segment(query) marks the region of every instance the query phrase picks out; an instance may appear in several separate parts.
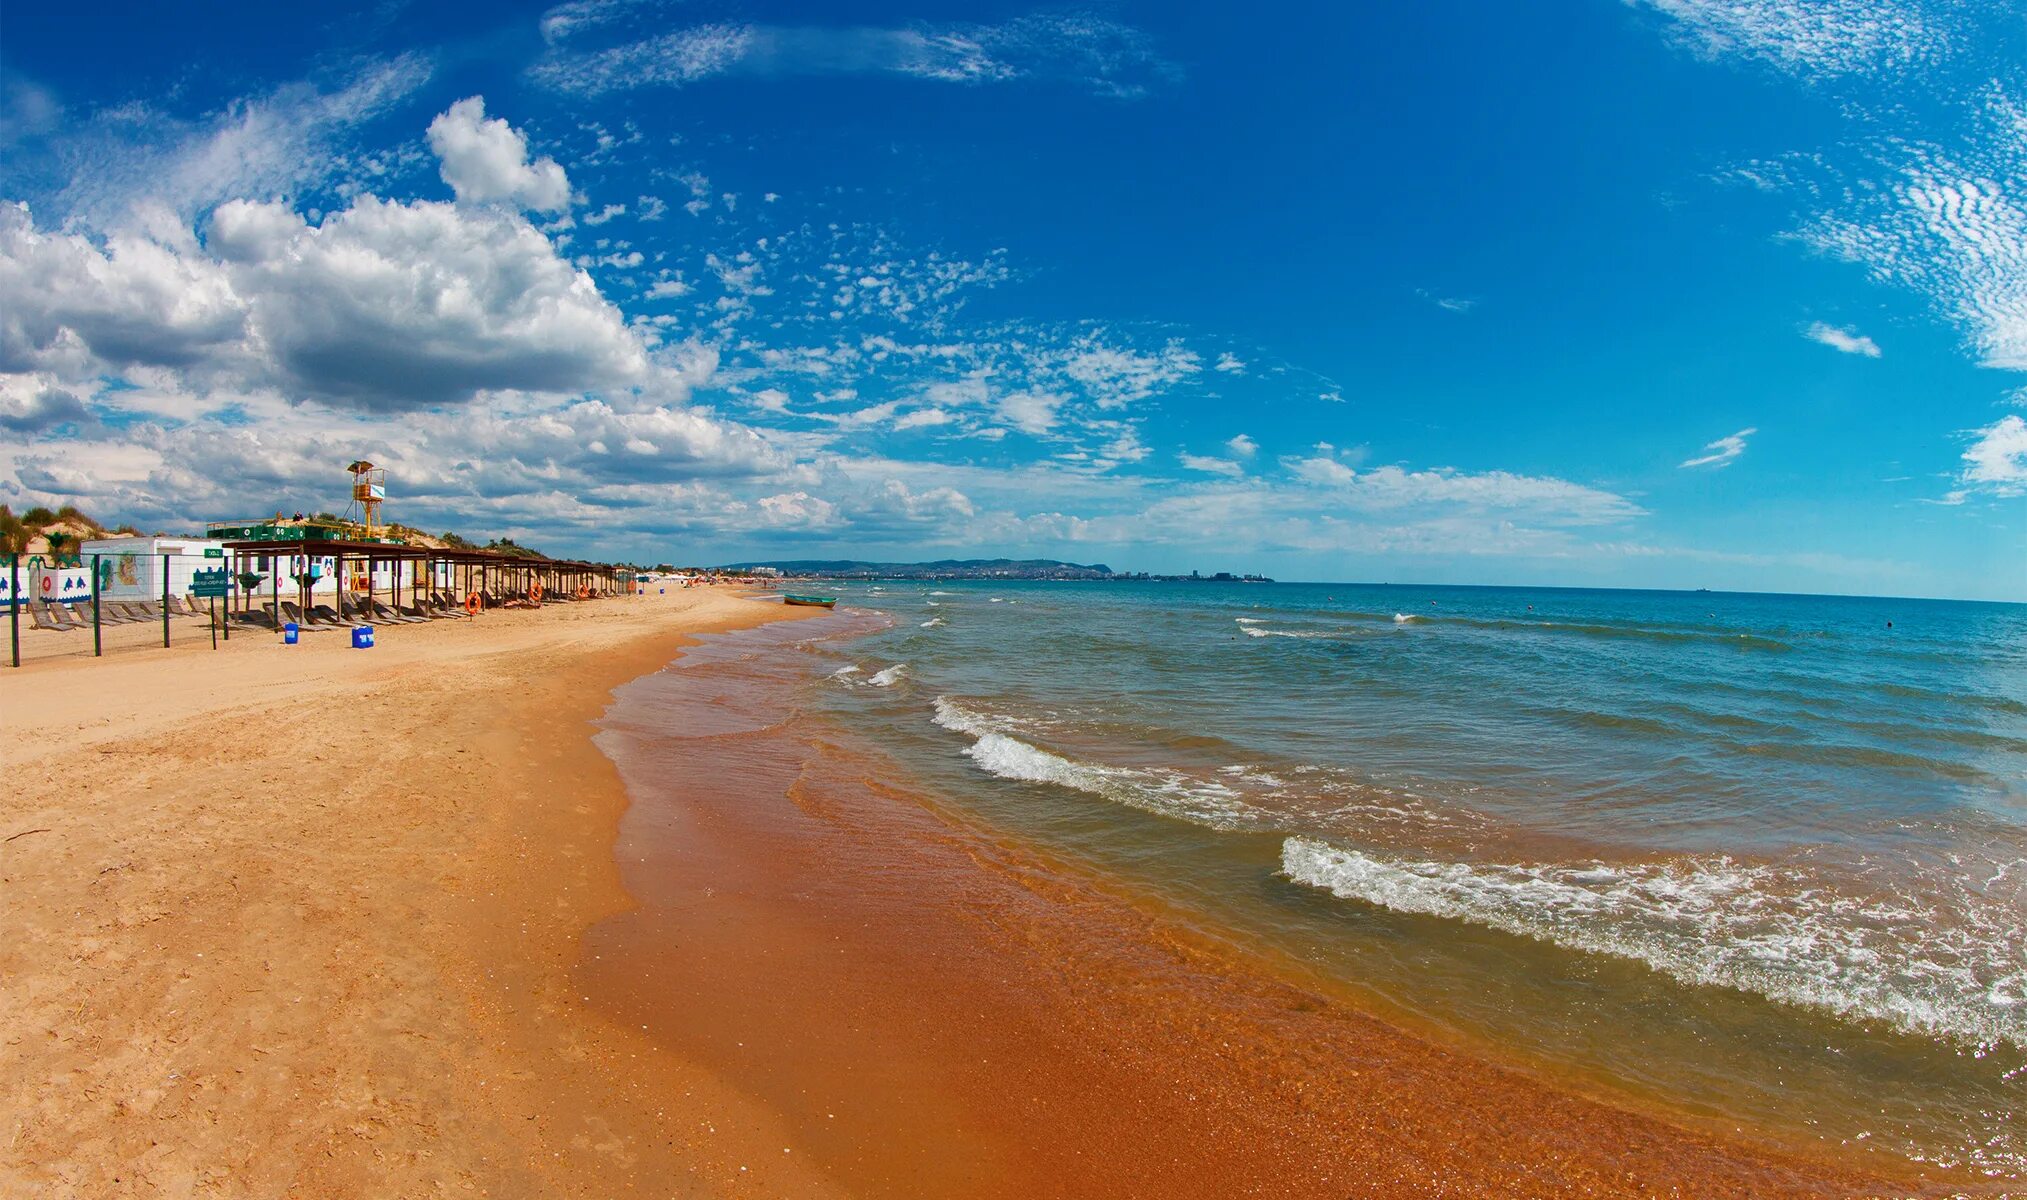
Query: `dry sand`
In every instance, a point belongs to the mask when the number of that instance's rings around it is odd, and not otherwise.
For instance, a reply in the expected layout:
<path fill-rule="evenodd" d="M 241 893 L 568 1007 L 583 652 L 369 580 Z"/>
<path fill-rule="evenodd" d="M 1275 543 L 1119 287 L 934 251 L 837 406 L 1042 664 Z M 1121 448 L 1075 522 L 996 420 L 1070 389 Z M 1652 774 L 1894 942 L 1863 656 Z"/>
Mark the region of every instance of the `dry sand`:
<path fill-rule="evenodd" d="M 172 650 L 128 648 L 99 660 L 37 661 L 0 679 L 0 753 L 8 786 L 0 805 L 0 1195 L 11 1196 L 302 1196 L 826 1194 L 826 1184 L 800 1168 L 767 1112 L 633 1032 L 583 1014 L 568 984 L 582 930 L 625 905 L 610 850 L 624 796 L 588 736 L 614 685 L 667 662 L 685 630 L 725 629 L 785 614 L 714 589 L 382 629 L 376 649 L 353 652 L 337 632 L 308 635 L 298 648 L 243 635 L 215 654 L 195 636 Z"/>
<path fill-rule="evenodd" d="M 333 632 L 285 649 L 271 636 L 38 661 L 0 678 L 5 778 L 0 840 L 0 1196 L 1134 1195 L 1154 1181 L 1162 1194 L 1509 1195 L 1885 1194 L 1861 1175 L 1772 1161 L 1443 1052 L 1355 1013 L 1311 1013 L 1312 998 L 1200 946 L 1026 852 L 957 836 L 933 814 L 827 748 L 784 742 L 775 758 L 798 779 L 753 787 L 760 745 L 725 742 L 668 767 L 697 776 L 690 807 L 639 815 L 692 828 L 661 848 L 667 887 L 629 867 L 647 907 L 634 909 L 612 855 L 626 801 L 614 768 L 588 737 L 614 686 L 666 664 L 690 633 L 808 614 L 701 590 L 382 630 L 378 648 L 354 652 Z M 737 906 L 684 907 L 716 871 L 741 881 Z M 937 882 L 945 898 L 889 903 L 897 868 Z M 748 1053 L 744 1029 L 828 1054 Z M 829 1094 L 856 1105 L 858 1126 L 831 1131 Z M 630 851 L 658 837 L 635 821 Z"/>

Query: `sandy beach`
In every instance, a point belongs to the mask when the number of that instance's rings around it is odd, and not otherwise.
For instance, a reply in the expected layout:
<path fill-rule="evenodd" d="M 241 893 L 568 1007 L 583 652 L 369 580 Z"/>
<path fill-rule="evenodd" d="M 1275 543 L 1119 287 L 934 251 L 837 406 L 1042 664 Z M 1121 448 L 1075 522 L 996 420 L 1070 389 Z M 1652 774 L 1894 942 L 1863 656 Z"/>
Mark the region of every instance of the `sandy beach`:
<path fill-rule="evenodd" d="M 30 664 L 0 691 L 10 791 L 1 814 L 0 1194 L 53 1196 L 1188 1195 L 1868 1196 L 1909 1194 L 1910 1183 L 1780 1156 L 1599 1103 L 1429 1043 L 1329 1001 L 1043 857 L 939 814 L 865 758 L 776 728 L 676 739 L 621 764 L 682 777 L 681 805 L 629 808 L 621 773 L 591 739 L 616 687 L 660 669 L 693 636 L 806 613 L 702 589 L 390 630 L 370 653 L 323 634 L 288 650 L 268 638 Z"/>
<path fill-rule="evenodd" d="M 784 615 L 717 590 L 696 591 L 384 630 L 375 650 L 355 653 L 332 633 L 284 650 L 270 637 L 238 636 L 215 656 L 206 644 L 33 664 L 8 677 L 1 695 L 9 792 L 0 828 L 0 879 L 8 930 L 1 941 L 0 1194 L 27 1196 L 339 1196 L 692 1194 L 755 1186 L 767 1193 L 825 1195 L 828 1188 L 789 1154 L 765 1111 L 631 1031 L 584 1015 L 568 983 L 583 929 L 626 905 L 610 851 L 624 796 L 588 734 L 613 685 L 665 663 L 689 631 L 730 628 Z"/>

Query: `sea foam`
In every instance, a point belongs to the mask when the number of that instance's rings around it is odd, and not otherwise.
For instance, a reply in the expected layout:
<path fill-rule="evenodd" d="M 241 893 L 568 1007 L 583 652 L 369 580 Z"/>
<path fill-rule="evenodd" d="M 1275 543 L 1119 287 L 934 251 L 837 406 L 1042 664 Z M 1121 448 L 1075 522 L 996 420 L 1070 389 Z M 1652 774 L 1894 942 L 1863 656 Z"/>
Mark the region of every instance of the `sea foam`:
<path fill-rule="evenodd" d="M 1844 896 L 1797 868 L 1745 864 L 1720 856 L 1617 866 L 1601 864 L 1478 864 L 1386 858 L 1300 836 L 1285 840 L 1281 867 L 1288 878 L 1338 896 L 1401 912 L 1463 921 L 1585 953 L 1638 961 L 1687 985 L 1726 987 L 1852 1019 L 1881 1021 L 1918 1036 L 1988 1047 L 2003 1041 L 2027 1048 L 2027 935 L 1998 912 L 1964 925 L 1940 921 L 1934 907 L 1908 897 Z"/>
<path fill-rule="evenodd" d="M 1055 785 L 1093 795 L 1134 808 L 1219 829 L 1252 828 L 1259 817 L 1233 789 L 1215 781 L 1196 778 L 1181 773 L 1098 764 L 1066 757 L 1016 738 L 1008 730 L 1020 730 L 1019 723 L 986 715 L 940 695 L 934 702 L 936 724 L 976 739 L 964 753 L 983 769 L 1002 778 Z"/>

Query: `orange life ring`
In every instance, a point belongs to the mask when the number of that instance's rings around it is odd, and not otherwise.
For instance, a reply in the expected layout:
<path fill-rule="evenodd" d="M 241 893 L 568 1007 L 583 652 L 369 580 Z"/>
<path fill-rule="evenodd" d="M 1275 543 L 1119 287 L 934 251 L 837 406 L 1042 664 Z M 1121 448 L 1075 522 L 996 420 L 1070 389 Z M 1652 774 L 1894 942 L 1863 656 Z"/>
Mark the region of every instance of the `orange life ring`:
<path fill-rule="evenodd" d="M 529 591 L 529 597 L 531 601 L 538 602 L 542 599 L 543 593 L 543 588 L 541 583 L 538 581 L 531 584 Z"/>
<path fill-rule="evenodd" d="M 465 604 L 465 608 L 468 615 L 476 615 L 483 606 L 483 601 L 478 592 L 474 591 L 468 594 Z"/>

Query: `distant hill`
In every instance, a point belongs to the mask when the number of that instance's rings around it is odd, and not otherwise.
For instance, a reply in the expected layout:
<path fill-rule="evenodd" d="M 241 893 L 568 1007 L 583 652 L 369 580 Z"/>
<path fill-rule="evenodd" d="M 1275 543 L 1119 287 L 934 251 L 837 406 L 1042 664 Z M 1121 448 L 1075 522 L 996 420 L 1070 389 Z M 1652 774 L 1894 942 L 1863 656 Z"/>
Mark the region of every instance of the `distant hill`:
<path fill-rule="evenodd" d="M 1105 564 L 1079 564 L 1050 560 L 974 559 L 903 563 L 887 563 L 853 560 L 777 560 L 729 564 L 727 570 L 771 568 L 790 575 L 837 578 L 926 578 L 949 579 L 984 578 L 1041 579 L 1111 579 L 1115 573 Z"/>

